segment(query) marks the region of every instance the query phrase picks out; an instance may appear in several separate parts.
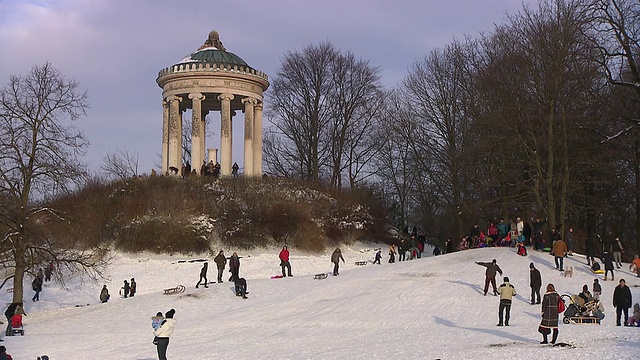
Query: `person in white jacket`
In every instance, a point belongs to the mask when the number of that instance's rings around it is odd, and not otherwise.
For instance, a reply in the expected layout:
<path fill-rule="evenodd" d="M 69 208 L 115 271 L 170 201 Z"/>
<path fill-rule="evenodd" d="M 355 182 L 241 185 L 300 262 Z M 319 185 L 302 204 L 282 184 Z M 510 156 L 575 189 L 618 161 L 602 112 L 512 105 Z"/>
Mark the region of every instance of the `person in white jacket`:
<path fill-rule="evenodd" d="M 169 338 L 173 332 L 177 321 L 173 318 L 175 314 L 175 310 L 171 308 L 165 315 L 165 319 L 157 330 L 154 330 L 154 334 L 156 337 L 155 341 L 156 343 L 159 360 L 167 360 L 166 354 L 169 342 Z"/>

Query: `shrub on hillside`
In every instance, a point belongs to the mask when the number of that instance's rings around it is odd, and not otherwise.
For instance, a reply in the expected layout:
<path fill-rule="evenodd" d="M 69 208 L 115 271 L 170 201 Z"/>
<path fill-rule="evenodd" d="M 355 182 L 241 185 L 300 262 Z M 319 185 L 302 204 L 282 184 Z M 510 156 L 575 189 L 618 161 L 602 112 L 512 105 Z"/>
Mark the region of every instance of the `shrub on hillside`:
<path fill-rule="evenodd" d="M 186 254 L 191 253 L 203 253 L 211 250 L 206 235 L 196 230 L 191 222 L 185 220 L 181 221 L 174 218 L 150 218 L 143 221 L 136 221 L 120 229 L 115 245 L 116 248 L 124 251 L 131 252 L 151 251 L 157 253 L 167 253 L 169 254 L 180 253 Z"/>

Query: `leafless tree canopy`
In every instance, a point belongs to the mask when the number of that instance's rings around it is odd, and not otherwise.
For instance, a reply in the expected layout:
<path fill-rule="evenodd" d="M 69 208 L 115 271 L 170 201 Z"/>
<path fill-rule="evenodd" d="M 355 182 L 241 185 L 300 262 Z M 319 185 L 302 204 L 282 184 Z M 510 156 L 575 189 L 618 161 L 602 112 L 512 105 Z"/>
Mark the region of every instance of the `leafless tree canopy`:
<path fill-rule="evenodd" d="M 98 272 L 100 267 L 92 268 L 99 260 L 94 251 L 87 252 L 63 249 L 57 246 L 60 239 L 53 238 L 46 232 L 46 223 L 50 221 L 68 221 L 56 209 L 42 205 L 61 192 L 69 190 L 71 184 L 81 181 L 85 174 L 85 167 L 77 159 L 89 145 L 83 136 L 72 124 L 84 114 L 88 106 L 86 94 L 78 91 L 79 83 L 66 78 L 50 64 L 35 66 L 26 76 L 11 76 L 8 82 L 0 91 L 0 197 L 6 201 L 0 209 L 0 225 L 3 231 L 1 254 L 3 264 L 10 274 L 7 279 L 14 278 L 14 301 L 22 301 L 24 274 L 33 272 L 40 265 L 48 261 L 54 261 L 59 268 L 67 266 L 71 269 L 87 269 Z"/>
<path fill-rule="evenodd" d="M 103 164 L 101 168 L 108 176 L 114 179 L 125 180 L 130 179 L 139 175 L 138 169 L 139 161 L 139 156 L 137 152 L 132 152 L 128 150 L 119 150 L 119 149 L 112 153 L 107 153 L 107 155 L 103 157 Z"/>
<path fill-rule="evenodd" d="M 342 53 L 329 43 L 323 43 L 316 46 L 308 46 L 301 51 L 287 53 L 272 85 L 271 96 L 266 103 L 268 107 L 266 113 L 274 127 L 265 134 L 265 161 L 270 171 L 279 175 L 296 176 L 317 184 L 325 177 L 332 188 L 340 188 L 344 179 L 353 187 L 368 176 L 367 167 L 377 148 L 377 144 L 370 140 L 370 132 L 378 121 L 384 95 L 380 82 L 379 69 L 369 65 L 367 61 L 360 60 L 350 53 Z"/>

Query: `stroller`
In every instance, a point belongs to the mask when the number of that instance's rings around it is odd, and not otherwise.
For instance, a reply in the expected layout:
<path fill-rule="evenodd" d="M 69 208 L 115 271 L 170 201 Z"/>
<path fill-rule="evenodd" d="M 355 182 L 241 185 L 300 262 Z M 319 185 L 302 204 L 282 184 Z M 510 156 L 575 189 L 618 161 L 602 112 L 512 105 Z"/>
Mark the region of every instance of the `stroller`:
<path fill-rule="evenodd" d="M 20 314 L 14 314 L 11 318 L 11 326 L 9 334 L 11 336 L 18 334 L 19 334 L 24 337 L 24 330 L 23 326 L 22 315 Z"/>
<path fill-rule="evenodd" d="M 577 295 L 571 295 L 565 294 L 560 297 L 567 305 L 564 313 L 563 324 L 595 324 L 599 325 L 601 321 L 604 317 L 604 313 L 600 310 L 600 302 L 597 300 L 591 300 L 586 302 Z"/>

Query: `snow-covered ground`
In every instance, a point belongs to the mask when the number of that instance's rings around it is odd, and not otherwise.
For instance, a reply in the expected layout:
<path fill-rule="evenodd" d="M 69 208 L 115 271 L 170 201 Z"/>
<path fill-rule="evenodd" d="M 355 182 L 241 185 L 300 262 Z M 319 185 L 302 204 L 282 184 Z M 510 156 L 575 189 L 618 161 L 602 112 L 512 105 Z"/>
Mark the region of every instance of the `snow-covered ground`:
<path fill-rule="evenodd" d="M 573 345 L 569 347 L 540 345 L 541 335 L 536 331 L 540 321 L 540 306 L 529 305 L 529 262 L 534 262 L 541 271 L 544 286 L 551 281 L 560 293 L 579 293 L 584 283 L 591 287 L 594 277 L 585 264 L 584 257 L 577 255 L 566 259 L 565 267 L 573 266 L 573 277 L 563 277 L 553 264 L 553 257 L 545 253 L 530 252 L 528 257 L 517 256 L 512 249 L 497 248 L 473 250 L 393 264 L 387 264 L 385 246 L 382 265 L 354 266 L 355 261 L 373 259 L 375 243 L 342 248 L 346 262 L 337 277 L 314 281 L 313 274 L 331 271 L 330 251 L 323 255 L 301 254 L 290 248 L 294 278 L 270 279 L 280 271 L 276 249 L 239 252 L 241 259 L 240 276 L 247 278 L 249 294 L 247 301 L 235 296 L 226 271 L 224 283 L 194 289 L 202 263 L 178 261 L 200 259 L 151 255 L 116 255 L 106 281 L 113 298 L 106 304 L 99 304 L 98 295 L 103 283 L 76 282 L 66 291 L 54 282 L 44 287 L 40 302 L 31 302 L 32 291 L 26 292 L 25 336 L 6 337 L 3 344 L 16 360 L 31 359 L 46 353 L 53 360 L 86 359 L 157 359 L 150 319 L 158 311 L 176 310 L 177 325 L 168 348 L 168 359 L 503 359 L 638 359 L 640 355 L 640 328 L 616 327 L 611 293 L 621 277 L 626 279 L 636 303 L 640 301 L 639 279 L 625 269 L 616 272 L 616 282 L 602 281 L 606 317 L 601 325 L 560 325 L 559 341 Z M 474 261 L 490 261 L 495 258 L 519 293 L 513 303 L 510 327 L 497 327 L 498 297 L 482 295 L 485 268 L 477 265 Z M 132 277 L 138 282 L 138 292 L 134 298 L 117 298 L 122 281 Z M 162 289 L 184 284 L 188 289 L 180 295 L 163 295 Z M 215 264 L 210 261 L 209 280 L 215 280 Z M 3 293 L 0 300 L 10 302 L 10 294 Z"/>

